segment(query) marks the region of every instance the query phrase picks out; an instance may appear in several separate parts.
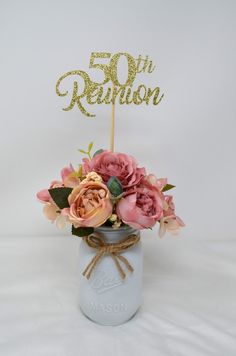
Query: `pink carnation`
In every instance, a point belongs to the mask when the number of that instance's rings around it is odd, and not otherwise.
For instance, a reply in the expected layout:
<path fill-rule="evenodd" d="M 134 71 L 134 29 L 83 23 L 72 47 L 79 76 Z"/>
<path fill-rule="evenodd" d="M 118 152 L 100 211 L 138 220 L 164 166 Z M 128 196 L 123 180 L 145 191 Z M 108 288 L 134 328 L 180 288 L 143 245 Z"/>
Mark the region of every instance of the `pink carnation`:
<path fill-rule="evenodd" d="M 125 189 L 129 188 L 139 183 L 142 178 L 145 174 L 145 168 L 138 168 L 136 160 L 133 157 L 123 153 L 115 153 L 108 151 L 103 151 L 103 152 L 94 156 L 91 160 L 87 159 L 88 158 L 83 159 L 83 168 L 85 175 L 89 172 L 93 171 L 100 175 L 106 184 L 110 177 L 115 176 L 119 179 L 122 185 Z"/>

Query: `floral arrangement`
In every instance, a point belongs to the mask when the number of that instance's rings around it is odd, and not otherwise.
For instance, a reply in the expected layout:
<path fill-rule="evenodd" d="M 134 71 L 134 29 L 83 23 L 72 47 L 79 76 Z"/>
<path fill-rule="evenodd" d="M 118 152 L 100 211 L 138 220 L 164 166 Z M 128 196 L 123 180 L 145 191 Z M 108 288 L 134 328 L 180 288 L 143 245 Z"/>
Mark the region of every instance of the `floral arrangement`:
<path fill-rule="evenodd" d="M 177 234 L 179 229 L 184 226 L 183 222 L 176 214 L 172 195 L 166 194 L 166 192 L 175 187 L 167 182 L 167 178 L 158 178 L 153 174 L 147 174 L 145 168 L 138 167 L 136 160 L 131 156 L 124 153 L 116 153 L 106 150 L 98 150 L 92 157 L 91 154 L 93 143 L 90 143 L 87 151 L 83 150 L 78 150 L 89 157 L 83 159 L 77 170 L 71 165 L 62 169 L 60 181 L 52 181 L 49 188 L 36 193 L 38 198 L 44 205 L 43 211 L 46 217 L 53 222 L 60 228 L 64 227 L 66 223 L 72 224 L 72 234 L 79 236 L 86 236 L 92 233 L 96 227 L 103 226 L 107 226 L 117 229 L 123 226 L 129 226 L 138 229 L 144 229 L 151 228 L 157 223 L 159 223 L 159 236 L 162 237 L 168 231 L 173 234 Z"/>

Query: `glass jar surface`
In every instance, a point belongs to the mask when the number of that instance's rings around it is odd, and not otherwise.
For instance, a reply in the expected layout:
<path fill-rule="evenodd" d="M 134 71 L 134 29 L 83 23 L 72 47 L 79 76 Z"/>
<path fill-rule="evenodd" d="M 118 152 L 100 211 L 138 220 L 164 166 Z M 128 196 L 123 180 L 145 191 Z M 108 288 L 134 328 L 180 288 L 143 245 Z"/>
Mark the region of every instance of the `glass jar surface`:
<path fill-rule="evenodd" d="M 142 277 L 143 261 L 141 241 L 119 254 L 125 257 L 134 270 L 130 272 L 122 261 L 119 262 L 126 276 L 123 280 L 111 255 L 107 254 L 103 255 L 93 270 L 89 279 L 82 274 L 85 269 L 97 252 L 97 250 L 89 246 L 83 239 L 80 244 L 79 255 L 79 302 L 82 312 L 90 319 L 97 323 L 104 325 L 119 325 L 129 320 L 136 313 L 142 302 Z M 118 229 L 114 229 L 109 227 L 100 227 L 95 229 L 95 233 L 97 233 L 103 238 L 106 243 L 116 243 L 133 234 L 140 236 L 140 231 L 129 227 L 122 227 Z"/>

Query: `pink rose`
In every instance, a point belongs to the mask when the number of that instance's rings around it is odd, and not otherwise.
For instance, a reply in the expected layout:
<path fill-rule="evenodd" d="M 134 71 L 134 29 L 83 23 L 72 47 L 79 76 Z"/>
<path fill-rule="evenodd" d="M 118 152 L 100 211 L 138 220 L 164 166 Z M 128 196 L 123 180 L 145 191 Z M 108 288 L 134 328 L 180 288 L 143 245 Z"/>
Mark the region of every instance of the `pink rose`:
<path fill-rule="evenodd" d="M 97 227 L 105 223 L 105 222 L 109 217 L 112 213 L 113 207 L 110 199 L 110 195 L 106 185 L 98 181 L 91 181 L 82 183 L 78 186 L 74 188 L 68 198 L 70 208 L 63 209 L 62 214 L 68 217 L 69 220 L 76 228 L 81 227 Z"/>
<path fill-rule="evenodd" d="M 160 220 L 159 236 L 162 237 L 165 235 L 166 231 L 167 231 L 174 235 L 178 234 L 180 228 L 185 226 L 184 222 L 177 216 L 175 214 L 175 206 L 173 201 L 173 197 L 169 195 L 165 195 L 165 201 L 166 205 L 164 210 L 163 212 L 163 216 Z"/>
<path fill-rule="evenodd" d="M 86 175 L 89 172 L 93 171 L 99 174 L 102 178 L 106 184 L 110 177 L 115 176 L 119 179 L 124 189 L 125 188 L 129 188 L 139 183 L 141 179 L 145 174 L 145 168 L 138 168 L 136 160 L 133 157 L 123 153 L 114 153 L 110 151 L 103 151 L 103 152 L 94 156 L 91 160 L 87 159 L 83 159 L 83 169 Z"/>
<path fill-rule="evenodd" d="M 161 218 L 163 214 L 163 210 L 162 193 L 155 186 L 151 185 L 145 176 L 141 181 L 139 185 L 132 188 L 126 192 L 123 198 L 118 202 L 117 209 L 117 213 L 120 219 L 125 223 L 135 228 L 139 229 L 143 229 L 152 227 Z"/>

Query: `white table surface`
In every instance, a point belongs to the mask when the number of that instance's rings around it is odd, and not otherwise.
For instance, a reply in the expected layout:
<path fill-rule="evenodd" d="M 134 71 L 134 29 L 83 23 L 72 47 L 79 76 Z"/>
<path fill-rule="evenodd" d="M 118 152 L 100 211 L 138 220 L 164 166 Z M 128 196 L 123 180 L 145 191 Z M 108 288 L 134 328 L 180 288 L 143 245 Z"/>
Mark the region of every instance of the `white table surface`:
<path fill-rule="evenodd" d="M 0 356 L 7 356 L 126 356 L 212 356 L 236 356 L 236 241 L 193 241 L 189 238 L 169 237 L 159 240 L 153 236 L 143 238 L 144 254 L 144 284 L 142 308 L 134 318 L 125 324 L 117 327 L 99 326 L 83 316 L 78 307 L 78 253 L 79 239 L 71 237 L 0 237 Z"/>

